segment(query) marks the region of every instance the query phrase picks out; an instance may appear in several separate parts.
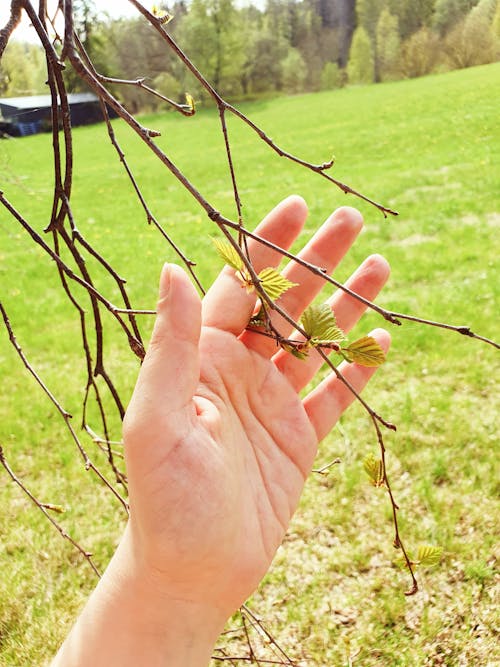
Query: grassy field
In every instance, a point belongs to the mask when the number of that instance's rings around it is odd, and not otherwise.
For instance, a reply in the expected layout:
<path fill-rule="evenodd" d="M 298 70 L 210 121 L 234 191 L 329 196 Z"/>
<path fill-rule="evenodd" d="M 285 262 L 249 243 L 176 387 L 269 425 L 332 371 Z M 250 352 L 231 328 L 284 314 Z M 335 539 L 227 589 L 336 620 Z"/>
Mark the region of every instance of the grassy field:
<path fill-rule="evenodd" d="M 318 467 L 339 456 L 341 462 L 326 476 L 312 475 L 287 538 L 265 582 L 250 603 L 298 665 L 381 667 L 443 665 L 458 666 L 499 665 L 498 492 L 498 353 L 491 347 L 446 331 L 408 323 L 392 329 L 393 343 L 389 359 L 365 395 L 381 414 L 398 425 L 398 433 L 387 435 L 388 465 L 401 511 L 402 532 L 410 549 L 429 542 L 444 547 L 442 565 L 419 573 L 421 592 L 406 599 L 407 576 L 394 566 L 390 510 L 385 493 L 370 486 L 362 469 L 363 456 L 376 450 L 375 436 L 363 411 L 355 405 L 321 446 Z M 285 149 L 319 164 L 335 154 L 334 176 L 400 212 L 399 218 L 384 219 L 376 209 L 343 194 L 326 181 L 276 156 L 236 119 L 228 123 L 247 224 L 252 228 L 267 210 L 292 191 L 305 196 L 311 210 L 303 241 L 336 206 L 347 203 L 361 207 L 367 226 L 335 277 L 345 279 L 365 256 L 375 251 L 386 255 L 394 270 L 380 303 L 388 308 L 472 328 L 486 337 L 498 339 L 500 184 L 500 64 L 427 78 L 247 104 L 241 109 Z M 0 666 L 43 665 L 56 649 L 95 582 L 94 573 L 0 469 Z M 38 498 L 66 508 L 58 520 L 104 567 L 123 526 L 124 516 L 115 500 L 82 465 L 81 459 L 53 407 L 23 368 L 4 332 L 0 332 L 0 442 L 13 469 Z M 78 424 L 85 377 L 77 318 L 60 288 L 54 266 L 4 210 L 0 214 L 0 293 L 19 341 L 29 359 Z M 127 280 L 135 307 L 154 308 L 158 270 L 175 255 L 146 219 L 100 125 L 75 130 L 75 180 L 73 204 L 79 228 Z M 119 122 L 116 132 L 152 210 L 172 237 L 198 265 L 198 273 L 207 285 L 219 267 L 209 240 L 214 224 Z M 216 111 L 203 109 L 191 120 L 168 114 L 142 118 L 145 125 L 162 131 L 159 143 L 212 204 L 230 218 L 235 213 Z M 50 136 L 0 142 L 0 188 L 41 233 L 47 221 L 51 204 Z M 138 366 L 110 320 L 105 357 L 125 398 L 132 388 Z M 241 655 L 245 647 L 237 633 L 220 640 L 230 654 Z M 359 324 L 359 335 L 383 323 L 372 313 Z M 100 288 L 116 301 L 113 287 L 103 278 Z M 105 457 L 87 441 L 92 456 L 101 464 Z M 272 649 L 262 646 L 263 655 L 272 659 Z M 145 336 L 151 321 L 143 320 Z"/>

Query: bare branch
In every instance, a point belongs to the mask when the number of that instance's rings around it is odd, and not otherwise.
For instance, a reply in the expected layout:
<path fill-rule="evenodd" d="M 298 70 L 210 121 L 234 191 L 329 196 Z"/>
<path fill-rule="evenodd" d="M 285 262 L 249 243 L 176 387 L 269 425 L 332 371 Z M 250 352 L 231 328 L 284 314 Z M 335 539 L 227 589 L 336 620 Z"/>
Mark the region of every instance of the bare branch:
<path fill-rule="evenodd" d="M 1 58 L 11 36 L 13 32 L 20 22 L 22 13 L 22 0 L 11 0 L 10 16 L 6 25 L 0 29 L 0 58 Z"/>

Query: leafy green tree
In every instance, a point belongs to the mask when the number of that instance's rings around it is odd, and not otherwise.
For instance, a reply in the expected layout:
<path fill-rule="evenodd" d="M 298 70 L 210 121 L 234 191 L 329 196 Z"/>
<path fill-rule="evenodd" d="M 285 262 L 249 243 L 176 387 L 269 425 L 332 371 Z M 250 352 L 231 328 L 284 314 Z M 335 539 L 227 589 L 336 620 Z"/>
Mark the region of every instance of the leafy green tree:
<path fill-rule="evenodd" d="M 496 7 L 496 0 L 482 0 L 470 11 L 466 18 L 456 25 L 446 37 L 445 42 L 446 52 L 451 66 L 455 68 L 462 68 L 489 63 L 495 60 L 497 52 L 497 42 L 493 30 L 493 23 Z"/>
<path fill-rule="evenodd" d="M 290 48 L 285 58 L 282 62 L 282 80 L 284 92 L 292 93 L 299 93 L 304 89 L 304 85 L 307 74 L 307 68 L 299 49 Z"/>
<path fill-rule="evenodd" d="M 492 31 L 494 35 L 497 40 L 500 40 L 500 2 L 497 0 L 495 13 L 494 14 L 492 21 Z"/>
<path fill-rule="evenodd" d="M 373 38 L 375 37 L 377 22 L 385 4 L 385 0 L 356 0 L 356 10 L 357 26 L 364 28 L 367 33 Z"/>
<path fill-rule="evenodd" d="M 377 25 L 376 36 L 376 67 L 377 77 L 380 81 L 395 79 L 400 76 L 400 56 L 401 46 L 398 28 L 398 21 L 397 17 L 391 14 L 388 9 L 384 8 L 380 15 Z"/>
<path fill-rule="evenodd" d="M 254 63 L 254 57 L 256 52 L 255 45 L 263 33 L 264 27 L 264 16 L 262 12 L 252 5 L 240 8 L 240 19 L 241 29 L 240 38 L 245 46 L 245 56 L 244 61 L 239 73 L 239 79 L 243 95 L 249 94 L 251 85 L 250 77 Z"/>
<path fill-rule="evenodd" d="M 478 4 L 472 9 L 469 15 L 471 17 L 479 17 L 483 20 L 490 25 L 490 29 L 491 29 L 494 19 L 498 9 L 498 0 L 479 0 Z"/>
<path fill-rule="evenodd" d="M 0 66 L 0 94 L 5 97 L 10 97 L 32 95 L 49 92 L 45 83 L 47 77 L 45 65 L 45 58 L 43 50 L 37 45 L 10 40 L 5 49 Z"/>
<path fill-rule="evenodd" d="M 432 72 L 436 67 L 441 58 L 441 41 L 437 33 L 428 27 L 423 27 L 414 33 L 402 44 L 401 55 L 401 62 L 402 74 L 407 77 L 411 78 L 423 76 Z"/>
<path fill-rule="evenodd" d="M 189 11 L 183 19 L 180 28 L 180 33 L 185 51 L 199 69 L 213 86 L 224 95 L 229 96 L 241 93 L 240 73 L 244 66 L 246 58 L 245 45 L 240 37 L 241 25 L 240 16 L 232 0 L 193 0 Z"/>
<path fill-rule="evenodd" d="M 358 27 L 354 33 L 350 51 L 347 69 L 349 83 L 353 84 L 370 83 L 374 81 L 374 59 L 372 45 L 370 38 L 366 30 L 362 27 Z"/>
<path fill-rule="evenodd" d="M 320 82 L 321 72 L 325 58 L 322 52 L 322 38 L 323 30 L 321 24 L 321 18 L 310 5 L 304 3 L 301 9 L 301 29 L 297 36 L 297 47 L 300 51 L 307 68 L 306 84 L 307 90 L 318 90 L 320 87 Z"/>
<path fill-rule="evenodd" d="M 266 31 L 255 40 L 250 56 L 250 63 L 248 66 L 248 83 L 249 91 L 253 93 L 259 93 L 271 90 L 281 90 L 282 84 L 282 61 L 285 57 L 289 47 L 284 41 L 275 39 L 273 35 Z"/>
<path fill-rule="evenodd" d="M 294 30 L 298 27 L 295 3 L 291 3 L 286 0 L 266 0 L 266 10 L 265 8 L 266 25 L 270 32 L 278 39 L 284 39 L 289 43 L 294 44 Z"/>
<path fill-rule="evenodd" d="M 443 35 L 451 30 L 451 28 L 467 15 L 468 12 L 477 4 L 479 0 L 436 0 L 434 13 L 433 24 L 436 29 Z"/>
<path fill-rule="evenodd" d="M 355 7 L 356 3 L 355 0 L 307 0 L 314 9 L 320 18 L 321 28 L 318 38 L 322 42 L 321 49 L 324 64 L 330 61 L 337 61 L 339 66 L 343 67 L 347 64 L 349 48 L 355 27 L 356 17 Z"/>
<path fill-rule="evenodd" d="M 158 76 L 165 72 L 170 72 L 170 65 L 171 61 L 165 53 L 160 36 L 143 21 L 139 19 L 121 19 L 101 25 L 99 29 L 100 49 L 102 49 L 102 59 L 106 61 L 104 73 L 109 74 L 116 78 L 134 80 L 148 75 L 147 83 L 151 85 Z M 154 100 L 137 87 L 116 85 L 112 87 L 113 93 L 119 97 L 131 112 L 136 112 L 145 108 L 154 109 L 158 106 L 158 102 Z"/>
<path fill-rule="evenodd" d="M 337 63 L 331 62 L 327 62 L 324 66 L 321 75 L 321 90 L 329 90 L 337 88 L 342 87 L 343 83 L 343 71 L 339 67 Z"/>
<path fill-rule="evenodd" d="M 400 38 L 404 40 L 422 27 L 431 25 L 434 11 L 435 0 L 387 0 L 386 7 L 391 13 L 398 18 Z"/>

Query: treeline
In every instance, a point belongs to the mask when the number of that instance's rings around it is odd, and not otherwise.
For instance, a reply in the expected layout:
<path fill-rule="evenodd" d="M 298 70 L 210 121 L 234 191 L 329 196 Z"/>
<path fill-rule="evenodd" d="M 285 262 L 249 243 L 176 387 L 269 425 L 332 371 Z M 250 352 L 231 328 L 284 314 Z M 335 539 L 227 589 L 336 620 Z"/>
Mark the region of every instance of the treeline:
<path fill-rule="evenodd" d="M 250 3 L 243 7 L 234 0 L 182 0 L 172 5 L 161 3 L 159 7 L 175 17 L 166 28 L 211 84 L 228 99 L 239 99 L 279 93 L 287 94 L 336 88 L 349 84 L 367 83 L 421 76 L 433 72 L 467 67 L 495 61 L 500 58 L 500 0 L 267 0 L 264 10 Z M 180 99 L 187 90 L 198 100 L 208 98 L 201 85 L 169 50 L 154 29 L 141 19 L 104 20 L 91 0 L 80 0 L 76 5 L 81 38 L 99 73 L 121 79 L 145 78 L 145 83 L 171 98 Z M 11 42 L 0 65 L 0 96 L 44 92 L 43 58 L 35 46 Z M 154 109 L 158 103 L 136 86 L 116 85 L 115 92 L 132 110 Z M 81 82 L 67 75 L 70 89 L 78 90 Z"/>

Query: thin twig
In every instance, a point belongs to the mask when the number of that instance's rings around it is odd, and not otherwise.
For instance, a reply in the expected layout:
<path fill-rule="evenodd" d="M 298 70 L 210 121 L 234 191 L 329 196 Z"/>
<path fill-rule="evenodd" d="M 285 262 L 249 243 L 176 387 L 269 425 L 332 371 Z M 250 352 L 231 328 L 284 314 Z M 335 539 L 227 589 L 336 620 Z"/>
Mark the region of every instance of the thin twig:
<path fill-rule="evenodd" d="M 473 332 L 469 326 L 455 325 L 427 319 L 403 313 L 387 310 L 350 289 L 345 285 L 327 274 L 324 268 L 317 266 L 290 252 L 278 246 L 272 242 L 229 220 L 224 218 L 217 221 L 223 225 L 239 231 L 246 236 L 279 253 L 283 256 L 304 267 L 316 275 L 320 276 L 327 282 L 333 285 L 379 314 L 387 321 L 395 325 L 402 325 L 401 319 L 452 331 L 468 337 L 476 339 L 494 347 L 500 350 L 500 344 L 493 340 Z"/>
<path fill-rule="evenodd" d="M 101 472 L 97 466 L 92 461 L 83 447 L 70 421 L 73 416 L 64 409 L 54 395 L 46 385 L 27 359 L 15 336 L 8 315 L 1 301 L 0 303 L 0 311 L 11 343 L 24 365 L 50 400 L 62 418 L 84 462 L 86 470 L 92 470 L 95 474 L 113 494 L 117 498 L 128 515 L 128 504 Z"/>
<path fill-rule="evenodd" d="M 44 503 L 38 500 L 34 495 L 15 474 L 6 460 L 3 448 L 0 444 L 0 463 L 4 468 L 13 481 L 30 499 L 38 508 L 56 529 L 62 537 L 70 543 L 84 558 L 88 563 L 96 575 L 100 578 L 100 573 L 92 558 L 92 553 L 86 550 L 67 533 L 51 515 L 49 509 L 56 507 L 51 503 Z"/>

